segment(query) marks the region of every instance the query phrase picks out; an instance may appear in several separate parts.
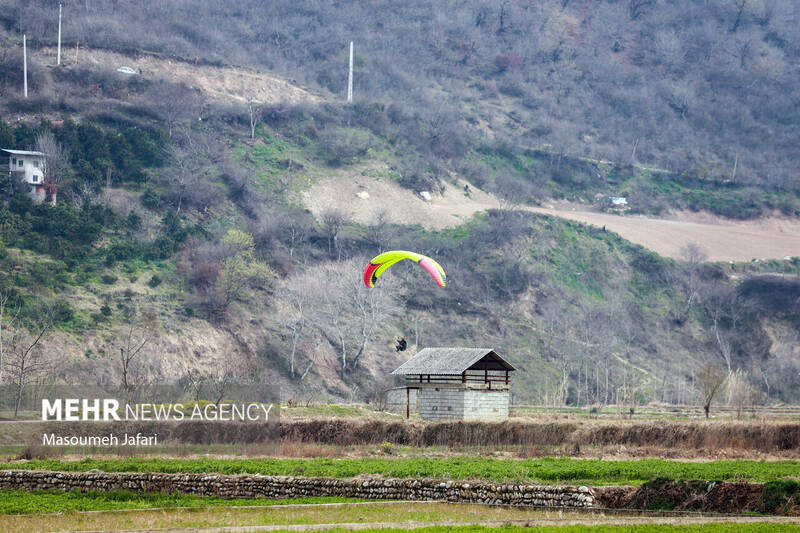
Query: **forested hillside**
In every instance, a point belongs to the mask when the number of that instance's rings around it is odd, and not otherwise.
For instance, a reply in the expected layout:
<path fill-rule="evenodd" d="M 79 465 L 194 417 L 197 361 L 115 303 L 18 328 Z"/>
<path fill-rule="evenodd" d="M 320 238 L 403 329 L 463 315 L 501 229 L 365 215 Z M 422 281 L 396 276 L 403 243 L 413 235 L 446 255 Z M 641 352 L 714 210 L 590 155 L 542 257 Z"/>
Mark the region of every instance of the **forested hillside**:
<path fill-rule="evenodd" d="M 731 181 L 797 190 L 797 180 L 791 168 L 798 131 L 796 70 L 800 48 L 796 27 L 800 20 L 800 9 L 794 2 L 743 0 L 704 2 L 653 0 L 552 0 L 541 2 L 370 2 L 331 4 L 312 2 L 202 2 L 126 2 L 97 0 L 67 3 L 64 34 L 67 41 L 132 50 L 151 50 L 191 58 L 262 67 L 292 77 L 341 97 L 345 93 L 347 41 L 356 41 L 356 97 L 427 111 L 429 128 L 440 127 L 442 142 L 453 156 L 459 156 L 462 120 L 476 126 L 477 132 L 516 147 L 539 148 L 625 163 L 636 162 L 716 181 Z M 51 2 L 9 2 L 2 15 L 7 29 L 27 32 L 30 39 L 53 43 L 56 23 Z"/>
<path fill-rule="evenodd" d="M 229 382 L 250 379 L 282 383 L 285 398 L 375 399 L 391 382 L 387 374 L 408 355 L 394 353 L 394 338 L 404 334 L 413 348 L 431 345 L 491 345 L 521 369 L 514 393 L 517 401 L 555 404 L 699 402 L 710 371 L 730 375 L 749 402 L 799 400 L 800 280 L 799 258 L 738 264 L 708 264 L 701 246 L 687 247 L 679 261 L 664 258 L 598 228 L 517 211 L 518 205 L 559 197 L 601 206 L 607 196 L 626 195 L 636 213 L 658 213 L 681 207 L 741 219 L 776 213 L 797 217 L 800 191 L 792 158 L 796 156 L 798 85 L 791 77 L 800 51 L 794 26 L 800 13 L 792 3 L 743 1 L 710 3 L 641 1 L 364 4 L 95 2 L 65 3 L 63 66 L 54 66 L 54 3 L 12 1 L 2 15 L 0 148 L 39 149 L 51 155 L 57 206 L 34 205 L 10 178 L 0 180 L 0 300 L 5 338 L 2 383 L 14 385 L 93 379 L 133 391 L 157 380 Z M 314 217 L 302 202 L 311 185 L 333 174 L 386 182 L 436 195 L 462 179 L 501 198 L 501 206 L 442 231 L 376 220 L 357 224 L 346 211 L 331 208 Z M 397 265 L 370 291 L 359 279 L 368 258 L 395 247 L 434 255 L 448 272 L 448 287 L 440 290 L 413 266 Z M 265 70 L 287 78 L 268 105 L 243 82 Z M 356 103 L 343 103 L 347 42 L 356 41 Z M 28 35 L 30 98 L 21 97 L 21 33 Z M 144 58 L 151 62 L 134 75 L 118 73 L 114 62 Z M 122 55 L 102 56 L 91 52 L 98 47 Z M 25 352 L 42 332 L 36 351 Z M 225 91 L 213 91 L 214 75 Z"/>

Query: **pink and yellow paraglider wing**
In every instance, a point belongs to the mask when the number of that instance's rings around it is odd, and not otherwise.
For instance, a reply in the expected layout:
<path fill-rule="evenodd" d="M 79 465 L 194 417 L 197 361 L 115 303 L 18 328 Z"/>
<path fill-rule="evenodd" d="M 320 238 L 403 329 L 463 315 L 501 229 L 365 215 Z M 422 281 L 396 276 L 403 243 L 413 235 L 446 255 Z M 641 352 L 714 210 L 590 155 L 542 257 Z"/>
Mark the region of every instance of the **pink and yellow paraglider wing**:
<path fill-rule="evenodd" d="M 387 269 L 394 264 L 405 259 L 409 259 L 418 263 L 426 269 L 440 287 L 444 287 L 446 279 L 445 273 L 441 266 L 434 260 L 426 256 L 412 252 L 401 250 L 394 250 L 380 254 L 371 260 L 365 269 L 363 279 L 366 287 L 373 288 L 377 280 L 383 273 Z"/>
<path fill-rule="evenodd" d="M 431 259 L 427 257 L 419 260 L 419 264 L 428 271 L 435 281 L 440 287 L 445 287 L 445 277 L 443 269 L 436 262 Z"/>

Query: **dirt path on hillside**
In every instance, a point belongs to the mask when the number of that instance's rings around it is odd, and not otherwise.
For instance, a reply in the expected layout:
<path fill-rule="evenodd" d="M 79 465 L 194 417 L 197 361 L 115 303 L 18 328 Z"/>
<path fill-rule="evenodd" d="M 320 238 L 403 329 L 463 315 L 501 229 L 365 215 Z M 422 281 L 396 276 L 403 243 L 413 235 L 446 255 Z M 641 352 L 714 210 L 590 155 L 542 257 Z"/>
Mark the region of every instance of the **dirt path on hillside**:
<path fill-rule="evenodd" d="M 635 243 L 640 244 L 665 256 L 679 258 L 681 248 L 691 242 L 699 244 L 706 252 L 710 261 L 748 261 L 754 259 L 767 259 L 800 256 L 800 220 L 776 217 L 744 221 L 734 221 L 708 215 L 699 216 L 689 213 L 679 213 L 672 215 L 670 219 L 658 219 L 635 215 L 624 216 L 586 211 L 538 208 L 526 208 L 533 212 L 552 215 L 606 228 Z"/>
<path fill-rule="evenodd" d="M 497 198 L 473 188 L 470 198 L 465 196 L 463 189 L 464 182 L 460 182 L 458 188 L 448 183 L 443 194 L 431 192 L 431 202 L 427 201 L 417 194 L 387 179 L 367 177 L 360 174 L 361 167 L 346 174 L 319 181 L 301 195 L 303 203 L 318 217 L 328 209 L 337 209 L 346 214 L 349 219 L 361 223 L 370 224 L 375 222 L 380 213 L 384 213 L 388 221 L 396 224 L 411 225 L 417 224 L 429 229 L 440 229 L 457 226 L 472 217 L 475 212 L 502 207 Z"/>
<path fill-rule="evenodd" d="M 140 72 L 145 79 L 162 79 L 196 88 L 206 94 L 209 98 L 227 103 L 233 101 L 243 103 L 250 101 L 256 101 L 267 104 L 284 102 L 293 104 L 303 102 L 317 102 L 322 100 L 305 89 L 264 72 L 238 67 L 221 67 L 202 65 L 144 54 L 136 55 L 125 55 L 105 50 L 83 48 L 79 51 L 77 67 L 88 67 L 113 73 L 120 67 L 129 67 Z M 57 52 L 55 48 L 44 48 L 35 52 L 34 57 L 43 65 L 55 65 Z M 62 54 L 62 69 L 76 68 L 74 48 Z M 127 76 L 120 72 L 118 76 Z"/>
<path fill-rule="evenodd" d="M 747 221 L 733 221 L 708 214 L 676 213 L 667 218 L 659 219 L 633 215 L 624 216 L 590 211 L 580 206 L 555 202 L 545 207 L 513 206 L 527 211 L 555 216 L 601 227 L 619 234 L 624 238 L 669 257 L 678 258 L 682 247 L 691 242 L 699 244 L 706 252 L 710 261 L 748 261 L 752 259 L 782 258 L 800 255 L 800 219 L 774 217 Z M 318 217 L 327 209 L 339 209 L 354 221 L 366 224 L 374 223 L 381 212 L 390 222 L 400 224 L 418 224 L 429 229 L 440 229 L 457 226 L 477 212 L 504 206 L 499 199 L 470 185 L 471 193 L 469 197 L 464 194 L 465 181 L 459 180 L 456 185 L 448 184 L 443 194 L 431 192 L 431 202 L 389 180 L 362 176 L 363 169 L 352 169 L 346 173 L 320 181 L 302 194 L 302 202 Z"/>

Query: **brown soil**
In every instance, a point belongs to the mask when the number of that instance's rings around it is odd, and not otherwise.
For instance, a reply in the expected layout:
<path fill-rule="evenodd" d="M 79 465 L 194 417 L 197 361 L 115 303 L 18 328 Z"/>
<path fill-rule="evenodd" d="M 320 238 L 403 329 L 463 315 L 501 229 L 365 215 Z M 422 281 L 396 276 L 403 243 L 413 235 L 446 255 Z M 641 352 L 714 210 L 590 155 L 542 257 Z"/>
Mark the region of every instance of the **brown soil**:
<path fill-rule="evenodd" d="M 302 201 L 318 217 L 326 210 L 333 208 L 339 209 L 354 221 L 366 224 L 374 223 L 379 213 L 384 213 L 390 223 L 409 225 L 417 224 L 429 229 L 439 229 L 458 226 L 478 212 L 501 207 L 501 202 L 496 198 L 473 187 L 470 197 L 465 196 L 463 189 L 465 181 L 458 181 L 457 185 L 447 184 L 444 193 L 429 191 L 433 201 L 427 202 L 418 194 L 402 187 L 389 179 L 369 177 L 363 174 L 381 174 L 388 170 L 386 166 L 350 168 L 337 176 L 319 181 L 302 194 Z"/>
<path fill-rule="evenodd" d="M 710 261 L 748 261 L 754 259 L 782 258 L 800 255 L 800 219 L 774 217 L 744 221 L 729 220 L 706 213 L 675 212 L 665 219 L 659 219 L 633 215 L 624 216 L 580 210 L 560 204 L 554 204 L 553 209 L 539 208 L 529 208 L 534 212 L 552 215 L 606 228 L 635 243 L 640 244 L 665 256 L 679 258 L 681 248 L 690 243 L 695 243 L 705 250 Z"/>
<path fill-rule="evenodd" d="M 76 65 L 74 50 L 62 54 L 62 68 L 86 67 L 113 72 L 120 67 L 129 67 L 140 72 L 145 79 L 162 79 L 177 83 L 182 83 L 200 90 L 212 99 L 228 103 L 232 101 L 244 103 L 252 100 L 267 104 L 283 102 L 294 104 L 304 102 L 317 102 L 322 99 L 307 90 L 292 84 L 281 78 L 262 72 L 241 67 L 198 65 L 188 62 L 146 54 L 126 55 L 105 50 L 81 48 Z M 43 48 L 35 53 L 34 57 L 43 65 L 56 65 L 56 48 Z"/>

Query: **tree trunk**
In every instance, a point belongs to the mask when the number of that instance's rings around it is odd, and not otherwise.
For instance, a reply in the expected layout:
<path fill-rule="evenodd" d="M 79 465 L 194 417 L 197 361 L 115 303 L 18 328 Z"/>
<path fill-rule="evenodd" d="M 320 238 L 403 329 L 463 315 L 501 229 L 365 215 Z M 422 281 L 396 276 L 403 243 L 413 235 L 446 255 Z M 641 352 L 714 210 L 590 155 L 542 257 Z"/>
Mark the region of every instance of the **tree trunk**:
<path fill-rule="evenodd" d="M 17 392 L 17 397 L 15 402 L 14 419 L 16 419 L 18 415 L 18 412 L 21 402 L 22 391 L 23 389 L 22 385 L 18 385 Z"/>

